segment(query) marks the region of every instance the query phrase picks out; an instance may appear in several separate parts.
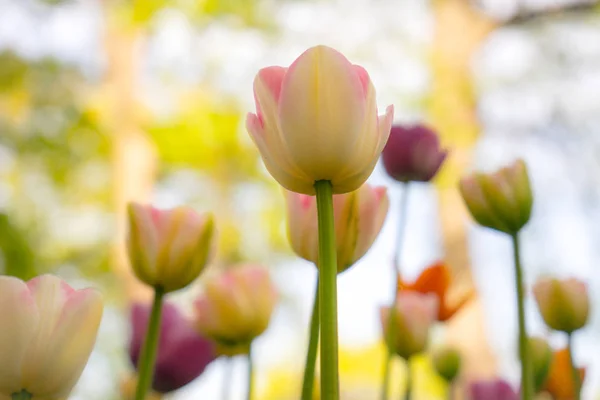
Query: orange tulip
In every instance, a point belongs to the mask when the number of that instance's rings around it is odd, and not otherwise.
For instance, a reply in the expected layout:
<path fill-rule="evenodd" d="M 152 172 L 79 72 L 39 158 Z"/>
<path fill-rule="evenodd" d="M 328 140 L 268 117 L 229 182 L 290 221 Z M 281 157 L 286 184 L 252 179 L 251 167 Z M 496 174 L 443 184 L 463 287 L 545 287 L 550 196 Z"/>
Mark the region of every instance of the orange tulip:
<path fill-rule="evenodd" d="M 474 295 L 474 291 L 471 291 L 463 296 L 459 301 L 451 305 L 447 298 L 448 292 L 451 285 L 452 279 L 450 271 L 446 264 L 442 262 L 437 262 L 424 270 L 414 282 L 408 283 L 399 278 L 398 286 L 399 290 L 413 291 L 425 294 L 432 293 L 437 296 L 439 306 L 437 319 L 442 322 L 446 321 L 453 317 Z"/>
<path fill-rule="evenodd" d="M 558 351 L 554 352 L 549 374 L 545 384 L 545 391 L 552 395 L 555 400 L 571 400 L 575 398 L 573 391 L 574 391 L 574 387 L 572 375 L 570 368 L 570 360 L 568 350 L 565 348 Z M 585 368 L 578 368 L 581 383 L 583 383 L 585 376 Z"/>

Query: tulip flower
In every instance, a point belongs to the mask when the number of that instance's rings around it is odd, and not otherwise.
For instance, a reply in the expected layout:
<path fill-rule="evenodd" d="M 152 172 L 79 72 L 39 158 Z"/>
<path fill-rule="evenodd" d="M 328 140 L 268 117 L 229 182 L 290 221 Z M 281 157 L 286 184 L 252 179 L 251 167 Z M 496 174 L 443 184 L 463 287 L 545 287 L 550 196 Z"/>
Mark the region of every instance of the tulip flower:
<path fill-rule="evenodd" d="M 135 274 L 140 280 L 148 285 L 166 292 L 178 290 L 188 285 L 199 276 L 208 262 L 212 247 L 214 232 L 213 216 L 209 213 L 200 215 L 196 213 L 190 208 L 180 207 L 168 210 L 160 210 L 153 207 L 131 203 L 128 208 L 129 224 L 129 233 L 128 244 L 129 257 Z"/>
<path fill-rule="evenodd" d="M 184 386 L 201 375 L 207 366 L 217 357 L 214 343 L 208 339 L 198 334 L 191 324 L 177 309 L 173 304 L 165 303 L 163 307 L 159 338 L 158 352 L 151 389 L 159 393 L 168 393 L 176 390 Z M 146 335 L 150 311 L 149 305 L 136 304 L 132 307 L 130 320 L 132 329 L 132 334 L 129 347 L 129 355 L 133 366 L 137 366 L 143 341 Z"/>
<path fill-rule="evenodd" d="M 510 166 L 503 168 L 492 174 L 477 173 L 461 180 L 460 189 L 462 196 L 472 216 L 480 225 L 507 233 L 512 235 L 517 233 L 529 220 L 531 214 L 533 199 L 526 164 L 521 159 Z"/>
<path fill-rule="evenodd" d="M 589 299 L 587 291 L 587 285 L 583 282 L 572 278 L 567 280 L 551 279 L 542 279 L 535 283 L 533 287 L 533 292 L 540 312 L 546 324 L 551 328 L 555 330 L 571 333 L 585 326 L 588 320 L 589 308 Z"/>
<path fill-rule="evenodd" d="M 393 125 L 391 131 L 388 141 L 382 152 L 382 159 L 385 169 L 389 176 L 398 181 L 406 183 L 411 181 L 426 182 L 430 181 L 437 173 L 447 156 L 448 152 L 440 148 L 439 139 L 435 131 L 423 125 L 407 126 L 397 125 Z"/>
<path fill-rule="evenodd" d="M 545 383 L 549 373 L 553 355 L 552 350 L 546 340 L 538 337 L 531 337 L 528 341 L 528 345 L 530 349 L 533 377 L 535 392 L 539 392 Z"/>
<path fill-rule="evenodd" d="M 358 190 L 350 193 L 333 196 L 334 220 L 336 236 L 337 264 L 338 273 L 346 270 L 361 258 L 368 251 L 382 228 L 389 206 L 389 200 L 386 189 L 382 187 L 375 187 L 365 184 Z M 303 195 L 287 191 L 286 195 L 288 222 L 288 235 L 293 250 L 299 256 L 318 265 L 318 249 L 319 251 L 316 200 L 314 196 Z"/>
<path fill-rule="evenodd" d="M 460 373 L 461 363 L 461 357 L 459 352 L 455 348 L 449 347 L 444 347 L 434 351 L 432 359 L 434 368 L 439 375 L 445 380 L 450 383 L 454 381 Z"/>
<path fill-rule="evenodd" d="M 422 294 L 408 291 L 398 293 L 395 305 L 394 314 L 391 315 L 389 307 L 383 307 L 379 310 L 385 338 L 389 347 L 402 358 L 407 359 L 414 355 L 424 351 L 427 345 L 429 336 L 429 330 L 435 321 L 438 307 L 438 300 L 433 294 Z M 389 321 L 391 316 L 395 322 L 395 327 L 392 338 L 388 333 L 390 330 Z"/>
<path fill-rule="evenodd" d="M 19 395 L 24 399 L 66 399 L 79 378 L 87 362 L 94 345 L 103 310 L 102 296 L 94 289 L 75 290 L 62 280 L 52 275 L 42 275 L 25 283 L 18 278 L 4 276 L 0 277 L 0 313 L 3 327 L 0 336 L 0 398 L 10 399 L 15 395 Z"/>
<path fill-rule="evenodd" d="M 438 321 L 444 322 L 450 319 L 468 303 L 474 296 L 474 291 L 470 291 L 464 295 L 453 304 L 448 301 L 448 293 L 452 283 L 452 279 L 450 271 L 446 264 L 438 261 L 423 271 L 414 282 L 408 283 L 400 279 L 398 285 L 399 291 L 412 291 L 425 294 L 430 293 L 434 294 L 437 298 L 439 303 L 437 318 Z"/>
<path fill-rule="evenodd" d="M 511 386 L 506 381 L 499 379 L 494 380 L 473 382 L 470 386 L 470 400 L 518 400 L 519 396 Z"/>
<path fill-rule="evenodd" d="M 247 354 L 252 340 L 263 333 L 268 326 L 277 298 L 276 292 L 267 270 L 261 267 L 250 265 L 245 265 L 238 267 L 234 267 L 222 273 L 207 280 L 204 292 L 195 303 L 196 316 L 195 323 L 199 331 L 216 342 L 219 353 L 226 355 Z"/>
<path fill-rule="evenodd" d="M 586 372 L 585 368 L 577 368 L 578 382 L 574 382 L 573 376 L 571 370 L 572 361 L 569 355 L 569 350 L 565 348 L 558 351 L 554 352 L 548 376 L 544 385 L 544 389 L 553 396 L 553 399 L 558 400 L 571 400 L 575 398 L 575 385 L 579 386 L 579 382 L 583 382 L 585 377 Z"/>
<path fill-rule="evenodd" d="M 389 105 L 385 115 L 378 117 L 375 90 L 365 69 L 349 62 L 342 54 L 327 46 L 317 46 L 307 50 L 294 61 L 289 68 L 275 66 L 261 69 L 254 80 L 254 94 L 256 102 L 256 114 L 248 114 L 246 127 L 259 150 L 265 165 L 270 173 L 282 186 L 291 191 L 311 195 L 315 194 L 314 182 L 326 180 L 331 182 L 334 193 L 347 193 L 358 189 L 370 175 L 389 136 L 393 117 L 393 107 Z"/>
<path fill-rule="evenodd" d="M 120 386 L 120 390 L 121 394 L 123 400 L 135 400 L 136 388 L 138 383 L 136 376 L 129 376 L 121 382 Z M 163 400 L 163 394 L 154 391 L 149 391 L 146 395 L 145 400 Z"/>

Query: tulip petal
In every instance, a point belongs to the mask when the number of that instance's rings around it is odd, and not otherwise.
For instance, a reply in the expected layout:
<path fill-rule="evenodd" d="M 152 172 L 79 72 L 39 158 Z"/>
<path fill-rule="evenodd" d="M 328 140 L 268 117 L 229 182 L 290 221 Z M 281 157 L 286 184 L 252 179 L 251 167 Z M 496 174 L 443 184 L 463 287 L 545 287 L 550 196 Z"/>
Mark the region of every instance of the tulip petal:
<path fill-rule="evenodd" d="M 305 260 L 310 261 L 316 264 L 318 261 L 318 233 L 317 218 L 316 197 L 286 191 L 286 199 L 288 223 L 288 238 L 294 252 Z"/>
<path fill-rule="evenodd" d="M 0 393 L 13 393 L 22 390 L 21 374 L 23 361 L 39 320 L 40 316 L 36 304 L 25 283 L 18 279 L 13 277 L 1 276 L 0 281 L 0 311 L 3 327 L 0 331 L 0 369 Z"/>

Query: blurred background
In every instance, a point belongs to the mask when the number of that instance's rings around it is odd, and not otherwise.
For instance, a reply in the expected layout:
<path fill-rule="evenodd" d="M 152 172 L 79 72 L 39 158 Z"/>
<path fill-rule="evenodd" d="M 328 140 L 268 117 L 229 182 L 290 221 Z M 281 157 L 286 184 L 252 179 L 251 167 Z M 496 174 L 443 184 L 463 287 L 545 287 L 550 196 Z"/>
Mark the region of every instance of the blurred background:
<path fill-rule="evenodd" d="M 396 105 L 396 123 L 425 122 L 436 128 L 452 154 L 434 184 L 414 184 L 410 191 L 407 241 L 401 260 L 409 279 L 436 260 L 446 260 L 456 277 L 456 292 L 475 288 L 478 296 L 447 324 L 434 332 L 433 343 L 449 341 L 462 349 L 466 360 L 463 381 L 499 375 L 517 383 L 516 308 L 509 240 L 504 236 L 472 225 L 456 189 L 458 177 L 473 169 L 492 170 L 520 156 L 528 162 L 536 198 L 533 217 L 523 234 L 526 282 L 548 273 L 587 279 L 594 304 L 600 304 L 600 77 L 600 10 L 595 1 L 553 0 L 49 0 L 0 0 L 0 272 L 25 278 L 51 271 L 77 286 L 100 286 L 108 301 L 97 347 L 72 399 L 120 399 L 120 383 L 131 372 L 126 353 L 129 303 L 148 300 L 150 295 L 132 277 L 123 252 L 125 232 L 123 212 L 126 201 L 135 200 L 166 207 L 183 204 L 216 212 L 220 249 L 211 270 L 239 262 L 257 262 L 270 266 L 282 298 L 269 330 L 256 343 L 258 399 L 293 400 L 299 392 L 315 276 L 313 266 L 294 257 L 286 241 L 282 192 L 268 174 L 244 128 L 245 113 L 253 110 L 252 80 L 259 67 L 290 64 L 304 49 L 317 44 L 331 45 L 368 70 L 378 92 L 378 106 Z M 392 271 L 398 215 L 399 188 L 378 166 L 370 182 L 390 187 L 391 209 L 382 233 L 368 255 L 339 279 L 341 366 L 344 399 L 376 399 L 384 356 L 377 309 L 392 298 Z M 584 399 L 598 398 L 600 391 L 600 326 L 596 307 L 589 326 L 576 337 L 575 358 L 587 371 Z M 195 382 L 169 398 L 219 399 L 225 376 L 218 360 Z M 425 359 L 419 361 L 415 399 L 441 399 L 445 388 Z M 566 338 L 546 332 L 531 298 L 527 304 L 530 333 L 545 335 L 559 348 Z M 234 394 L 241 397 L 245 384 L 245 369 L 240 359 L 231 378 Z M 200 283 L 173 298 L 187 308 Z M 394 368 L 398 390 L 404 368 L 399 362 Z"/>

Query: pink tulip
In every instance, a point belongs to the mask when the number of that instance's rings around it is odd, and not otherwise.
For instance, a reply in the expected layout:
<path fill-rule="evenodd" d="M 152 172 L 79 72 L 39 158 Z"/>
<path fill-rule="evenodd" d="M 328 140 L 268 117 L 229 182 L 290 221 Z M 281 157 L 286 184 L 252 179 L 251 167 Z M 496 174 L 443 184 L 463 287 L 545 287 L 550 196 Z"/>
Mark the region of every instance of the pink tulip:
<path fill-rule="evenodd" d="M 152 387 L 156 392 L 167 393 L 177 390 L 200 376 L 207 366 L 217 357 L 214 343 L 196 332 L 190 322 L 177 309 L 173 304 L 165 303 L 163 306 L 157 357 Z M 132 364 L 136 366 L 146 334 L 150 309 L 150 305 L 135 304 L 131 311 L 131 321 L 132 333 L 129 348 L 129 353 Z"/>
<path fill-rule="evenodd" d="M 256 103 L 256 114 L 248 114 L 247 129 L 258 148 L 267 169 L 282 186 L 291 191 L 311 195 L 315 194 L 314 183 L 320 180 L 328 180 L 332 182 L 334 193 L 346 193 L 358 189 L 370 175 L 389 136 L 393 117 L 393 106 L 388 107 L 385 115 L 378 118 L 375 91 L 368 74 L 362 67 L 351 64 L 342 54 L 326 46 L 317 46 L 307 50 L 295 60 L 289 68 L 274 66 L 259 70 L 254 82 L 254 92 Z"/>
<path fill-rule="evenodd" d="M 94 289 L 73 290 L 67 283 L 52 275 L 42 275 L 25 283 L 17 278 L 4 276 L 0 277 L 0 315 L 2 315 L 2 327 L 0 333 L 0 398 L 10 398 L 13 394 L 25 391 L 37 399 L 66 399 L 77 382 L 87 362 L 94 345 L 103 310 L 102 296 Z"/>
<path fill-rule="evenodd" d="M 470 387 L 470 400 L 518 400 L 519 396 L 514 390 L 506 381 L 499 379 L 494 379 L 496 380 L 480 381 L 472 383 Z"/>
<path fill-rule="evenodd" d="M 386 189 L 382 187 L 375 187 L 365 184 L 359 190 L 345 194 L 333 196 L 334 216 L 334 221 L 336 232 L 336 243 L 338 267 L 338 272 L 343 272 L 355 263 L 369 250 L 379 233 L 385 220 L 389 206 L 389 200 Z M 297 255 L 316 264 L 318 260 L 318 232 L 316 198 L 311 196 L 287 192 L 288 235 L 292 248 Z"/>
<path fill-rule="evenodd" d="M 382 153 L 382 158 L 383 164 L 388 174 L 394 179 L 402 182 L 415 181 L 428 182 L 435 176 L 441 166 L 447 155 L 447 151 L 440 149 L 440 145 L 438 137 L 434 131 L 427 127 L 422 125 L 408 126 L 394 125 L 391 130 L 389 139 Z"/>

